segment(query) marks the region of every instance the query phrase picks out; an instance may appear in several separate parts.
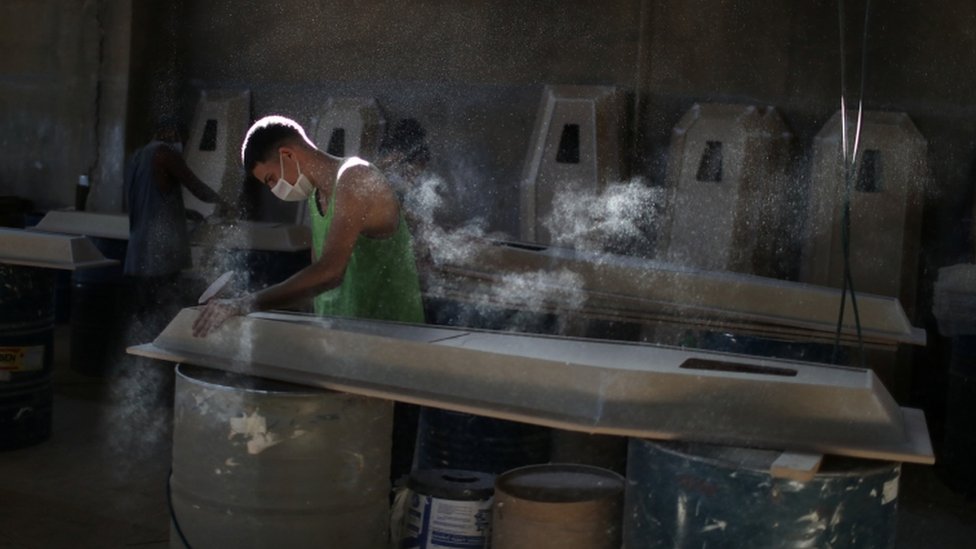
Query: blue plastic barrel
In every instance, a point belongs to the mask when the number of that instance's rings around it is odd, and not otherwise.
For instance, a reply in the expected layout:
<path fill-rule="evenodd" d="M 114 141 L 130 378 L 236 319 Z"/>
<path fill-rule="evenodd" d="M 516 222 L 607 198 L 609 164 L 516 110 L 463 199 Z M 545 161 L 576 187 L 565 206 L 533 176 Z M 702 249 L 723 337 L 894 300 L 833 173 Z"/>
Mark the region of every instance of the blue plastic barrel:
<path fill-rule="evenodd" d="M 534 425 L 491 418 L 435 408 L 423 407 L 420 413 L 418 428 L 417 445 L 414 462 L 414 469 L 458 469 L 497 474 L 522 466 L 549 462 L 552 429 Z"/>
<path fill-rule="evenodd" d="M 54 271 L 48 269 L 0 264 L 0 378 L 0 450 L 26 447 L 43 441 L 50 437 L 53 394 L 51 380 L 53 360 L 54 306 Z"/>

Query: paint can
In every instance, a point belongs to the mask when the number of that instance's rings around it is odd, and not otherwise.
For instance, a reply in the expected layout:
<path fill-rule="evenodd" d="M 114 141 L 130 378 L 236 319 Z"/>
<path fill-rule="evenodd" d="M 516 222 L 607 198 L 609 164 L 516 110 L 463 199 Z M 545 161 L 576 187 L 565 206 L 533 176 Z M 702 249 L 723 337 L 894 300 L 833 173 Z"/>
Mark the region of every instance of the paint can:
<path fill-rule="evenodd" d="M 494 488 L 494 475 L 473 471 L 439 469 L 435 470 L 416 470 L 411 473 L 407 486 L 405 508 L 399 548 L 404 549 L 485 549 L 490 540 L 491 512 Z"/>
<path fill-rule="evenodd" d="M 183 537 L 191 547 L 340 547 L 352 549 L 373 549 L 388 544 L 390 484 L 388 480 L 393 407 L 388 401 L 182 365 L 177 367 L 174 409 L 173 459 L 170 486 L 173 526 L 170 537 L 172 547 L 183 547 Z"/>
<path fill-rule="evenodd" d="M 619 549 L 621 537 L 621 516 L 625 479 L 620 475 L 604 468 L 575 464 L 544 464 L 518 468 L 500 475 L 496 480 L 493 512 L 491 545 L 492 549 L 511 549 L 520 548 L 543 549 Z"/>
<path fill-rule="evenodd" d="M 49 438 L 51 433 L 53 393 L 51 378 L 53 365 L 54 313 L 54 292 L 55 270 L 0 264 L 0 450 L 21 448 L 39 443 Z"/>
<path fill-rule="evenodd" d="M 894 548 L 900 463 L 826 456 L 818 473 L 807 482 L 772 477 L 769 470 L 781 452 L 690 443 L 661 442 L 632 438 L 630 442 L 623 528 L 625 548 L 672 548 L 731 547 L 754 548 L 819 547 L 846 548 Z"/>
<path fill-rule="evenodd" d="M 520 466 L 548 462 L 551 448 L 551 428 L 423 406 L 420 412 L 414 463 L 414 469 L 458 469 L 497 474 Z"/>

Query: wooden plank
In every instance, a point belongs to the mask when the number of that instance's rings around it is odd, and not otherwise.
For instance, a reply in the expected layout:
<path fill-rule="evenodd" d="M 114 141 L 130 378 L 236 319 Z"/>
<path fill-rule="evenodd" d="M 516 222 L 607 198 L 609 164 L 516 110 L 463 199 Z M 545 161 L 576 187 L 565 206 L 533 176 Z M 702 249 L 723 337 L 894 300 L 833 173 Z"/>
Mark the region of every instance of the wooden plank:
<path fill-rule="evenodd" d="M 813 479 L 822 464 L 823 454 L 813 454 L 793 452 L 784 452 L 770 465 L 770 475 L 776 478 L 783 478 L 793 480 L 799 482 L 807 482 Z"/>

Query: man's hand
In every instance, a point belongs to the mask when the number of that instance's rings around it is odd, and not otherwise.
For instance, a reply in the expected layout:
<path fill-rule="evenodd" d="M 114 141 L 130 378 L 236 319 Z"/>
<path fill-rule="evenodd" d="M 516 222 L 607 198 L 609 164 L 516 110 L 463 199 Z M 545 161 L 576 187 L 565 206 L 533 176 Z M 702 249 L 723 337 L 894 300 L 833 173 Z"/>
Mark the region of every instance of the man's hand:
<path fill-rule="evenodd" d="M 251 311 L 253 301 L 250 295 L 237 298 L 229 299 L 213 299 L 209 301 L 193 324 L 193 337 L 205 337 L 220 326 L 230 317 L 245 315 Z"/>

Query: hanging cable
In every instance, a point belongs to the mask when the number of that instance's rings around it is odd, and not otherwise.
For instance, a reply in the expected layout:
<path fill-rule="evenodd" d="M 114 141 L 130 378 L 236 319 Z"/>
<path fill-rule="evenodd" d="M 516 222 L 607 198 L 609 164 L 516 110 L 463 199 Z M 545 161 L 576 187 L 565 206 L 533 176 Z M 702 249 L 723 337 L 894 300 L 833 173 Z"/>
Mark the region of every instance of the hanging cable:
<path fill-rule="evenodd" d="M 863 115 L 863 101 L 866 75 L 867 41 L 870 10 L 870 0 L 866 0 L 862 36 L 859 92 L 853 144 L 848 147 L 848 118 L 846 104 L 847 86 L 846 82 L 845 19 L 845 0 L 838 0 L 838 20 L 840 44 L 840 60 L 841 82 L 840 98 L 844 192 L 842 208 L 841 231 L 843 266 L 843 278 L 841 299 L 835 336 L 833 358 L 832 362 L 837 364 L 842 330 L 846 306 L 846 295 L 850 292 L 858 345 L 860 365 L 865 366 L 864 346 L 859 313 L 850 262 L 851 216 L 850 218 L 851 194 L 856 170 Z"/>

